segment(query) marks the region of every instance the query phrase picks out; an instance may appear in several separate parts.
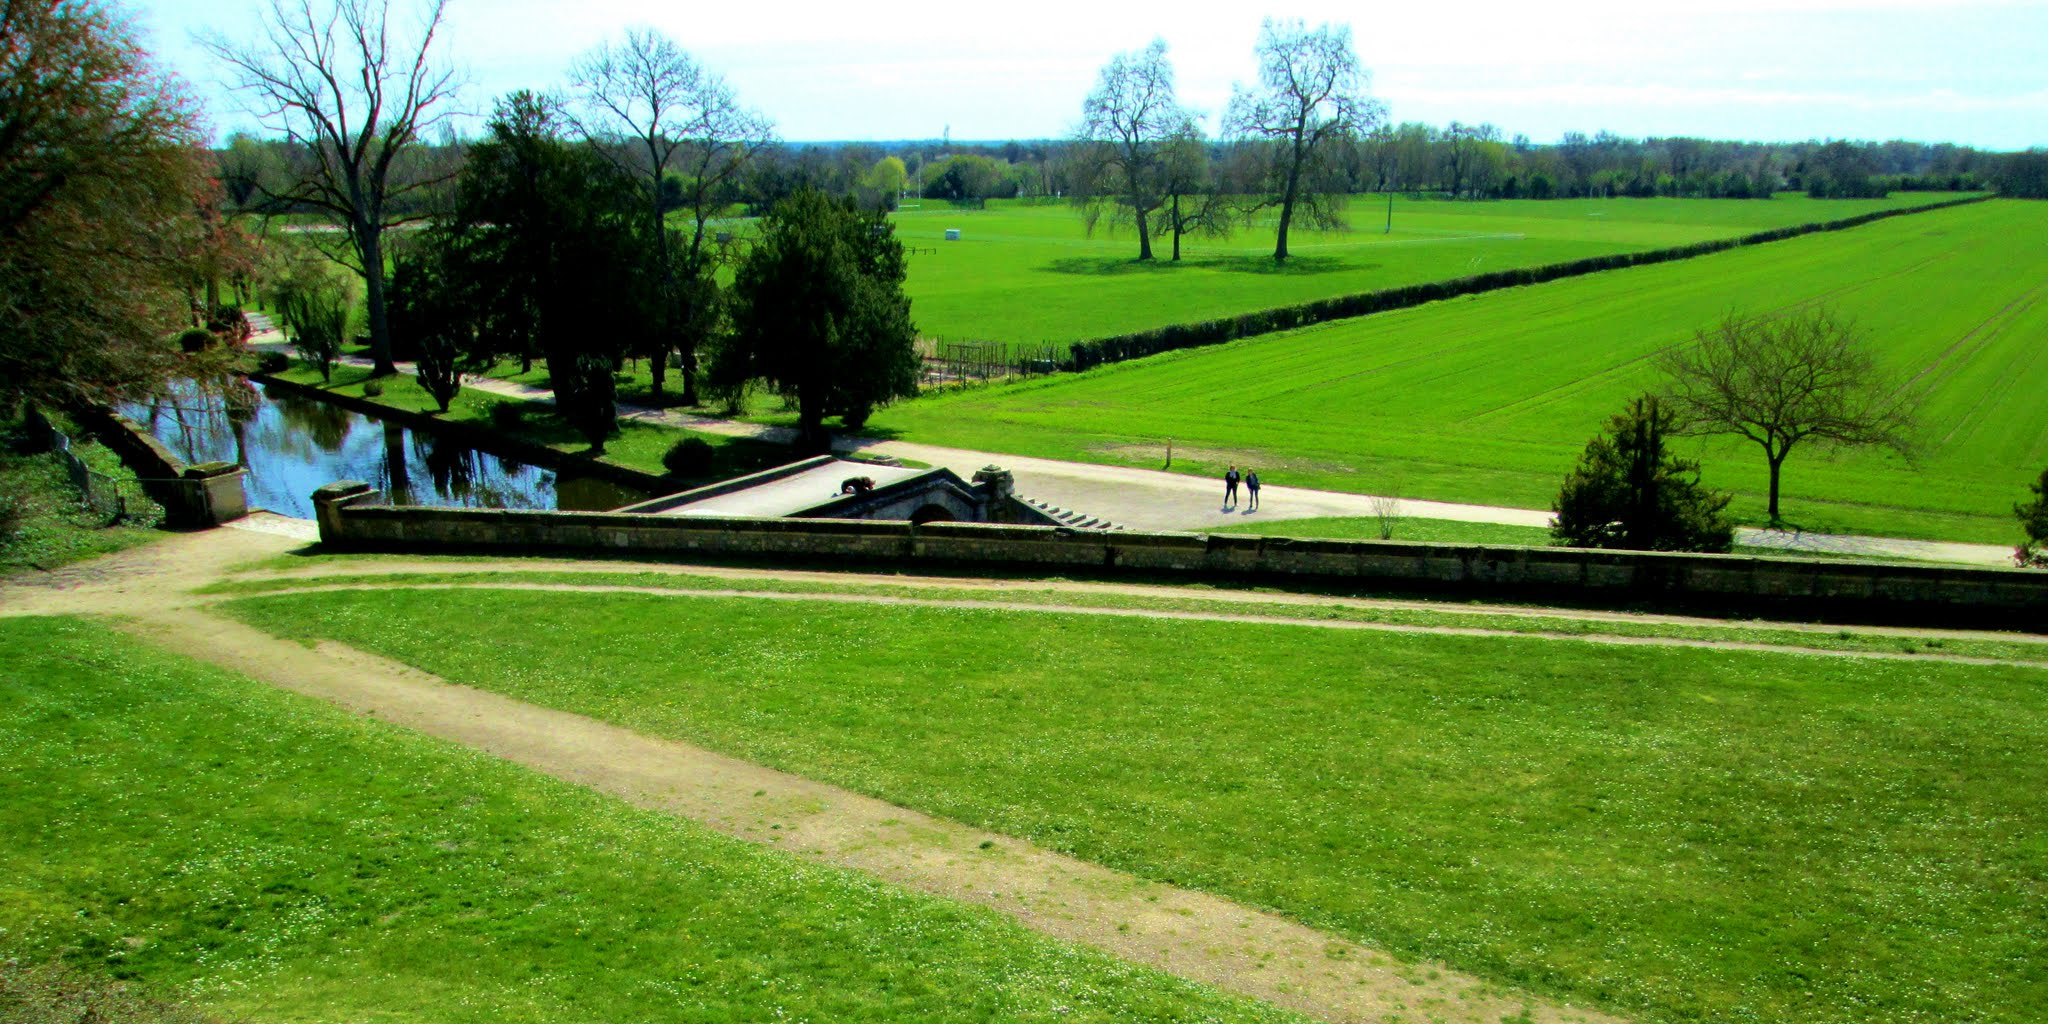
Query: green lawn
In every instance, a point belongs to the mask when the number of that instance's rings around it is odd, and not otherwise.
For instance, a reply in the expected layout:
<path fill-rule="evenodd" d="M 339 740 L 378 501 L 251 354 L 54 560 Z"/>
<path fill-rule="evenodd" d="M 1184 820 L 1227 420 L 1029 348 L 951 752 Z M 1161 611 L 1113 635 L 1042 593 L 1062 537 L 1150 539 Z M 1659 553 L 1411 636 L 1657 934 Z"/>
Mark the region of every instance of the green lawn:
<path fill-rule="evenodd" d="M 2036 669 L 1833 660 L 1784 654 L 1593 646 L 1554 641 L 1349 633 L 1282 626 L 721 599 L 390 589 L 239 599 L 232 612 L 284 636 L 337 638 L 465 683 L 720 749 L 1156 878 L 1220 892 L 1411 957 L 1433 957 L 1499 982 L 1592 1002 L 1649 1021 L 2033 1021 L 2048 1000 L 2048 962 L 2036 954 L 2048 917 L 2048 807 L 2038 797 L 2048 780 L 2048 680 Z"/>
<path fill-rule="evenodd" d="M 1170 263 L 1170 239 L 1157 244 L 1153 264 L 1138 264 L 1135 234 L 1087 233 L 1082 215 L 1068 204 L 1026 205 L 998 200 L 979 212 L 935 204 L 894 214 L 899 239 L 914 249 L 907 286 L 920 333 L 937 338 L 1067 342 L 1225 316 L 1384 288 L 1614 253 L 1662 248 L 1817 221 L 1839 220 L 1877 209 L 1916 206 L 1956 198 L 1948 193 L 1903 193 L 1884 200 L 1815 200 L 1789 193 L 1770 200 L 1626 199 L 1471 202 L 1394 199 L 1393 232 L 1387 233 L 1384 197 L 1352 197 L 1352 232 L 1291 232 L 1291 259 L 1283 269 L 1273 266 L 1271 217 L 1226 239 L 1187 239 L 1181 264 Z M 943 241 L 948 228 L 961 229 L 960 241 Z"/>
<path fill-rule="evenodd" d="M 0 958 L 61 959 L 85 970 L 135 980 L 233 1020 L 476 1022 L 696 1021 L 1299 1020 L 1031 933 L 998 914 L 930 898 L 719 835 L 498 761 L 158 652 L 87 621 L 0 618 L 0 835 Z"/>
<path fill-rule="evenodd" d="M 1175 441 L 1175 469 L 1219 476 L 1226 462 L 1255 464 L 1270 483 L 1547 509 L 1584 444 L 1629 397 L 1659 384 L 1650 357 L 1731 311 L 1764 312 L 1830 300 L 1867 327 L 1887 367 L 1914 376 L 1930 391 L 1916 463 L 1881 454 L 1795 451 L 1785 470 L 1785 516 L 1810 529 L 2012 543 L 2018 538 L 2009 510 L 2048 459 L 2048 305 L 2039 301 L 2048 285 L 2048 203 L 1995 201 L 1673 263 L 1520 288 L 1157 357 L 1080 374 L 930 397 L 879 411 L 870 430 L 924 442 L 1067 459 L 1156 466 L 1167 438 Z M 1707 484 L 1735 491 L 1739 519 L 1761 522 L 1766 478 L 1761 452 L 1745 442 L 1719 440 L 1682 447 L 1702 454 Z"/>

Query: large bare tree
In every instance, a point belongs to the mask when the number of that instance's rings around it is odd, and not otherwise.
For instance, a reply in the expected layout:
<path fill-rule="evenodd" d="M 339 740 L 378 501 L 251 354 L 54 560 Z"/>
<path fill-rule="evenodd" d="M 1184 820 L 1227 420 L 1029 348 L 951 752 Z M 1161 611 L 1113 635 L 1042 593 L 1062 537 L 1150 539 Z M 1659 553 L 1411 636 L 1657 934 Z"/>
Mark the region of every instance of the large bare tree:
<path fill-rule="evenodd" d="M 663 315 L 650 349 L 654 396 L 661 398 L 671 348 L 682 354 L 683 403 L 697 405 L 699 351 L 714 326 L 717 293 L 713 278 L 716 250 L 706 244 L 712 223 L 733 200 L 737 178 L 753 155 L 773 141 L 772 123 L 741 104 L 724 78 L 708 70 L 669 37 L 649 28 L 633 28 L 617 43 L 604 43 L 577 59 L 571 75 L 579 100 L 578 118 L 587 136 L 617 158 L 631 153 L 635 170 L 645 178 Z M 666 212 L 674 207 L 687 211 L 690 225 L 679 233 L 666 228 Z"/>
<path fill-rule="evenodd" d="M 1079 166 L 1092 185 L 1084 199 L 1091 229 L 1109 203 L 1116 222 L 1131 222 L 1137 230 L 1140 260 L 1152 260 L 1151 230 L 1153 214 L 1164 202 L 1167 146 L 1177 137 L 1193 133 L 1192 118 L 1176 101 L 1173 69 L 1167 58 L 1167 43 L 1157 38 L 1143 50 L 1116 54 L 1100 71 L 1096 87 L 1084 100 L 1083 119 L 1077 131 Z"/>
<path fill-rule="evenodd" d="M 1762 447 L 1769 471 L 1768 517 L 1779 522 L 1781 465 L 1797 446 L 1880 446 L 1910 456 L 1917 403 L 1913 389 L 1881 372 L 1860 329 L 1828 307 L 1816 307 L 1776 317 L 1729 315 L 1716 327 L 1697 332 L 1694 342 L 1664 351 L 1656 363 L 1668 376 L 1667 395 L 1684 433 L 1734 433 Z"/>
<path fill-rule="evenodd" d="M 1319 227 L 1341 227 L 1342 189 L 1324 188 L 1317 175 L 1322 165 L 1355 138 L 1382 123 L 1383 107 L 1363 94 L 1369 79 L 1354 50 L 1349 26 L 1324 24 L 1310 30 L 1302 21 L 1267 19 L 1263 22 L 1257 47 L 1259 71 L 1257 87 L 1235 86 L 1225 116 L 1225 137 L 1261 144 L 1267 151 L 1267 194 L 1263 205 L 1279 208 L 1275 261 L 1288 259 L 1288 232 L 1298 216 Z"/>
<path fill-rule="evenodd" d="M 386 294 L 386 231 L 429 215 L 422 193 L 446 177 L 413 162 L 423 136 L 449 118 L 458 80 L 453 71 L 431 59 L 447 0 L 430 0 L 411 33 L 394 35 L 389 0 L 269 0 L 260 37 L 239 45 L 214 32 L 201 34 L 199 43 L 223 64 L 265 128 L 284 137 L 293 167 L 275 197 L 279 202 L 320 212 L 344 232 L 348 245 L 334 255 L 363 277 L 375 374 L 394 373 Z"/>

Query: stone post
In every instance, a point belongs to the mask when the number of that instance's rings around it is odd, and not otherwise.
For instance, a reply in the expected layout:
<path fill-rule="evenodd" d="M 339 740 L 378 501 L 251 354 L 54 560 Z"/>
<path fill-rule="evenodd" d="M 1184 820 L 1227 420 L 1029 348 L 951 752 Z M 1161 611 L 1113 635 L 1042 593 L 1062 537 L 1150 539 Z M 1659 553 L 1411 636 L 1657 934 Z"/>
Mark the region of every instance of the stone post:
<path fill-rule="evenodd" d="M 237 464 L 225 462 L 209 462 L 187 467 L 182 475 L 198 493 L 198 502 L 201 507 L 195 511 L 206 525 L 216 525 L 243 517 L 248 511 L 245 483 L 246 470 Z"/>
<path fill-rule="evenodd" d="M 337 481 L 316 489 L 312 496 L 315 507 L 320 539 L 323 544 L 340 545 L 346 541 L 340 513 L 346 506 L 372 501 L 379 493 L 368 484 L 360 481 Z"/>

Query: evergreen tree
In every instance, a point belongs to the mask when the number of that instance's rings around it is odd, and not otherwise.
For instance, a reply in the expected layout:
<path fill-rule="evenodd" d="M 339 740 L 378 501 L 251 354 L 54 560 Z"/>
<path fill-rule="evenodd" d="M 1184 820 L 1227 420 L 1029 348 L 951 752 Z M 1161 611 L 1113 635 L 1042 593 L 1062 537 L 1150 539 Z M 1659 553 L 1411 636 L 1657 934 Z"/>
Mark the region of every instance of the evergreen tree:
<path fill-rule="evenodd" d="M 1634 399 L 1627 410 L 1611 419 L 1607 432 L 1590 440 L 1578 465 L 1566 479 L 1556 502 L 1552 535 L 1567 546 L 1646 550 L 1727 552 L 1732 545 L 1733 529 L 1725 513 L 1730 497 L 1700 486 L 1698 463 L 1678 458 L 1667 449 L 1666 438 L 1675 432 L 1676 417 L 1653 396 Z"/>
<path fill-rule="evenodd" d="M 837 414 L 849 427 L 858 428 L 874 407 L 915 393 L 918 367 L 909 300 L 902 289 L 906 267 L 903 249 L 884 213 L 859 209 L 851 198 L 835 198 L 813 189 L 802 189 L 777 204 L 763 222 L 760 237 L 737 271 L 732 291 L 732 332 L 712 368 L 714 384 L 730 393 L 758 381 L 797 403 L 803 444 L 812 450 L 825 451 L 830 443 L 821 421 Z"/>

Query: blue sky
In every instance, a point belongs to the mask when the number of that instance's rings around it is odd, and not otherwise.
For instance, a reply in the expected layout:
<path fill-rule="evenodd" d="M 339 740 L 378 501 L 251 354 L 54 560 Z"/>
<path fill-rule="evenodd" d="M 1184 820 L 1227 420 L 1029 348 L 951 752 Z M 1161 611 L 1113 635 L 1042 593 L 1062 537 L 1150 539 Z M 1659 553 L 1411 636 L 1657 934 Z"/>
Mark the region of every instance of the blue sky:
<path fill-rule="evenodd" d="M 464 106 L 479 111 L 510 88 L 558 88 L 575 55 L 635 24 L 663 30 L 728 79 L 791 140 L 936 138 L 948 128 L 956 140 L 1061 136 L 1073 125 L 1098 68 L 1116 51 L 1140 48 L 1156 35 L 1169 41 L 1184 103 L 1211 113 L 1211 130 L 1233 83 L 1254 74 L 1252 47 L 1263 15 L 1349 23 L 1375 94 L 1398 120 L 1487 122 L 1545 143 L 1570 130 L 1748 139 L 1902 138 L 2004 148 L 2048 145 L 2048 2 L 1953 3 L 1920 1 L 1740 0 L 1673 5 L 1652 0 L 1576 3 L 1279 4 L 1270 7 L 1192 2 L 897 4 L 587 0 L 452 0 L 443 53 L 467 75 Z M 160 56 L 192 82 L 222 132 L 247 125 L 190 37 L 195 28 L 214 28 L 237 40 L 253 37 L 261 4 L 252 0 L 161 0 L 131 4 Z"/>

